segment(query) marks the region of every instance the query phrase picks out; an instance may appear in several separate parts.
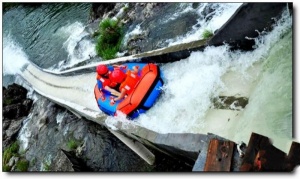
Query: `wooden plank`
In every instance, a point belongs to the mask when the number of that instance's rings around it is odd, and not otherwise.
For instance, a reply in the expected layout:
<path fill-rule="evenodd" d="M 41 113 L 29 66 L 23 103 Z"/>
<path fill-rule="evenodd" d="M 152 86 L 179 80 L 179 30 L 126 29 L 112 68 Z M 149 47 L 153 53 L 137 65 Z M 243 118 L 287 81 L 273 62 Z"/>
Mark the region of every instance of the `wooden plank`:
<path fill-rule="evenodd" d="M 296 166 L 299 165 L 300 165 L 300 143 L 292 142 L 292 143 L 289 153 L 287 157 L 288 159 L 288 163 L 287 165 L 288 169 L 286 170 L 290 171 L 293 171 Z"/>
<path fill-rule="evenodd" d="M 205 164 L 204 171 L 230 171 L 232 156 L 233 155 L 234 143 L 230 141 L 224 141 L 216 139 L 212 139 L 210 142 L 207 153 L 206 163 Z"/>
<path fill-rule="evenodd" d="M 286 154 L 282 151 L 273 146 L 268 138 L 264 136 L 254 133 L 253 132 L 249 141 L 245 155 L 240 168 L 240 171 L 289 171 L 287 163 L 288 163 L 288 159 Z"/>

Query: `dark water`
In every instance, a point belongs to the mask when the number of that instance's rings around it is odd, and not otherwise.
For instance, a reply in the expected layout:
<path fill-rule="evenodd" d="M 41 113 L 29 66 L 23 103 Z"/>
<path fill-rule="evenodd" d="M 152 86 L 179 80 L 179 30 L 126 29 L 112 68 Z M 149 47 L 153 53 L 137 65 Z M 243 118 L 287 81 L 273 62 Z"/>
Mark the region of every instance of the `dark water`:
<path fill-rule="evenodd" d="M 67 58 L 68 54 L 63 47 L 63 45 L 70 35 L 60 31 L 61 28 L 66 27 L 76 22 L 86 24 L 88 20 L 91 4 L 89 3 L 46 3 L 41 5 L 31 6 L 23 6 L 21 5 L 10 10 L 4 13 L 3 18 L 3 32 L 4 36 L 9 36 L 20 45 L 28 56 L 30 61 L 43 68 L 48 68 Z"/>

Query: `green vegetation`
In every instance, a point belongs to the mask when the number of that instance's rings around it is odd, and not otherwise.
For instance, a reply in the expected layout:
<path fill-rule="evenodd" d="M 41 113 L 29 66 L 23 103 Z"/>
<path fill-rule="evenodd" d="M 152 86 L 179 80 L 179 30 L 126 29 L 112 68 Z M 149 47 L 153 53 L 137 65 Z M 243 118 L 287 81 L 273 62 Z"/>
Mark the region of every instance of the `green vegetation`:
<path fill-rule="evenodd" d="M 49 171 L 50 169 L 50 164 L 49 164 L 45 162 L 43 162 L 43 171 Z"/>
<path fill-rule="evenodd" d="M 111 19 L 106 19 L 102 21 L 101 21 L 99 25 L 99 35 L 97 40 L 96 49 L 97 54 L 106 60 L 115 58 L 116 57 L 116 53 L 119 51 L 120 47 L 124 34 L 122 30 L 122 27 L 119 26 L 119 21 Z"/>
<path fill-rule="evenodd" d="M 7 165 L 3 165 L 2 167 L 2 171 L 5 172 L 9 172 L 11 169 L 11 167 Z"/>
<path fill-rule="evenodd" d="M 74 150 L 79 146 L 79 142 L 73 139 L 69 140 L 71 141 L 68 141 L 67 145 L 70 150 Z"/>
<path fill-rule="evenodd" d="M 18 156 L 19 145 L 17 141 L 13 143 L 8 147 L 8 148 L 4 150 L 3 159 L 3 165 L 9 164 L 8 163 L 11 157 L 16 156 Z"/>
<path fill-rule="evenodd" d="M 15 168 L 15 171 L 21 171 L 23 172 L 28 170 L 29 163 L 25 158 L 20 155 L 19 150 L 19 143 L 16 141 L 13 143 L 4 150 L 3 157 L 2 170 L 6 172 L 7 172 L 11 171 L 12 167 L 7 165 L 12 157 L 17 157 L 21 158 L 17 161 Z"/>
<path fill-rule="evenodd" d="M 16 165 L 17 170 L 20 171 L 24 172 L 27 171 L 29 164 L 29 162 L 27 160 L 23 159 L 22 159 L 18 161 Z"/>
<path fill-rule="evenodd" d="M 213 36 L 213 32 L 210 30 L 204 30 L 203 34 L 202 32 L 202 37 L 203 39 L 207 39 Z"/>

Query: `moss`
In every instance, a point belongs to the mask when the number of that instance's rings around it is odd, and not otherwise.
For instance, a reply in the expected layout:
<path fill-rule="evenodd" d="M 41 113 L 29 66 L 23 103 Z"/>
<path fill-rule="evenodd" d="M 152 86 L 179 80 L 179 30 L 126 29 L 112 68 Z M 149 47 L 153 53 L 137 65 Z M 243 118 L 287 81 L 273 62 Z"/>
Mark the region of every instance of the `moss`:
<path fill-rule="evenodd" d="M 72 139 L 68 141 L 67 145 L 70 150 L 74 150 L 78 147 L 79 143 L 79 142 L 73 139 Z"/>
<path fill-rule="evenodd" d="M 29 164 L 29 163 L 23 156 L 22 158 L 20 153 L 19 155 L 19 145 L 18 141 L 16 141 L 13 143 L 4 150 L 3 157 L 2 170 L 8 172 L 6 171 L 11 171 L 11 167 L 7 165 L 9 164 L 8 163 L 12 157 L 20 157 L 20 159 L 16 164 L 16 171 L 27 171 Z M 25 153 L 23 150 L 22 155 L 26 154 Z"/>
<path fill-rule="evenodd" d="M 24 172 L 28 170 L 29 162 L 27 160 L 23 159 L 22 159 L 18 161 L 16 165 L 17 170 L 20 171 Z"/>
<path fill-rule="evenodd" d="M 13 143 L 8 147 L 8 148 L 4 150 L 3 157 L 3 165 L 5 165 L 9 162 L 10 158 L 14 156 L 18 156 L 19 145 L 17 141 Z"/>
<path fill-rule="evenodd" d="M 202 37 L 203 39 L 207 39 L 213 36 L 213 35 L 212 31 L 208 30 L 204 30 L 203 34 L 202 32 Z"/>
<path fill-rule="evenodd" d="M 11 167 L 7 165 L 3 165 L 2 168 L 3 173 L 4 172 L 8 172 L 11 171 Z"/>

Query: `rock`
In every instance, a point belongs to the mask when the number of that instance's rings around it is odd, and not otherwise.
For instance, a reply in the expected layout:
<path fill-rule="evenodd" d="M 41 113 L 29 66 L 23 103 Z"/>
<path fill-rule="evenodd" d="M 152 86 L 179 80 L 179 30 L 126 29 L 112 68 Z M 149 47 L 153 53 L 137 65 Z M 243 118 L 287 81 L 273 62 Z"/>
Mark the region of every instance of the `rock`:
<path fill-rule="evenodd" d="M 89 23 L 94 22 L 96 19 L 101 18 L 102 18 L 103 15 L 114 9 L 114 8 L 116 4 L 117 3 L 93 3 L 92 6 L 90 13 Z"/>
<path fill-rule="evenodd" d="M 28 90 L 23 87 L 14 83 L 14 84 L 8 86 L 7 88 L 3 87 L 3 111 L 2 115 L 3 117 L 3 130 L 2 134 L 3 138 L 3 148 L 5 148 L 13 142 L 15 141 L 19 131 L 21 129 L 23 120 L 27 118 L 24 117 L 27 116 L 31 108 L 33 101 L 30 99 L 26 98 Z"/>
<path fill-rule="evenodd" d="M 14 165 L 19 161 L 19 157 L 12 156 L 14 157 L 11 157 L 8 163 L 8 166 L 12 167 Z"/>
<path fill-rule="evenodd" d="M 6 118 L 12 119 L 19 118 L 25 116 L 27 116 L 32 105 L 32 100 L 26 98 L 27 94 L 27 89 L 26 89 L 23 87 L 14 83 L 11 86 L 10 84 L 6 90 L 4 86 L 3 89 L 3 117 Z"/>
<path fill-rule="evenodd" d="M 9 130 L 6 130 L 6 133 L 7 137 L 12 137 L 17 134 L 20 129 L 21 129 L 22 125 L 22 120 L 12 120 L 9 127 Z"/>
<path fill-rule="evenodd" d="M 21 129 L 22 125 L 22 120 L 12 120 L 11 119 L 10 124 L 7 124 L 8 120 L 5 125 L 9 125 L 8 126 L 6 130 L 3 130 L 2 137 L 3 135 L 3 144 L 2 149 L 6 148 L 8 146 L 14 142 L 15 141 L 19 131 Z"/>
<path fill-rule="evenodd" d="M 27 91 L 28 90 L 23 87 L 14 83 L 13 84 L 8 86 L 6 90 L 3 91 L 4 106 L 12 104 L 15 104 L 21 101 L 26 99 Z"/>
<path fill-rule="evenodd" d="M 206 22 L 212 19 L 212 18 L 215 13 L 215 9 L 217 9 L 218 4 L 209 4 L 209 5 L 205 7 L 201 13 L 202 17 L 204 18 Z"/>
<path fill-rule="evenodd" d="M 23 116 L 24 116 L 25 113 L 22 107 L 22 104 L 20 103 L 16 104 L 14 104 L 3 107 L 3 116 L 4 118 L 13 119 L 19 118 Z"/>
<path fill-rule="evenodd" d="M 4 133 L 5 131 L 9 126 L 10 124 L 10 120 L 6 120 L 4 119 L 2 123 L 2 128 Z"/>
<path fill-rule="evenodd" d="M 52 162 L 51 169 L 51 171 L 66 172 L 74 171 L 75 170 L 71 167 L 73 166 L 72 164 L 65 154 L 60 150 L 58 150 L 56 157 L 52 160 L 56 162 Z"/>
<path fill-rule="evenodd" d="M 38 126 L 39 130 L 48 123 L 48 117 L 45 115 L 41 117 L 38 121 Z"/>
<path fill-rule="evenodd" d="M 84 154 L 83 153 L 86 149 L 85 143 L 87 142 L 84 142 L 84 143 L 76 148 L 76 156 L 78 157 L 80 157 Z"/>
<path fill-rule="evenodd" d="M 22 103 L 24 111 L 25 114 L 23 115 L 27 116 L 28 115 L 33 103 L 33 100 L 29 99 L 25 99 Z"/>
<path fill-rule="evenodd" d="M 68 151 L 61 149 L 65 155 L 69 160 L 72 164 L 72 166 L 75 172 L 76 171 L 94 171 L 89 167 L 88 167 L 84 161 L 80 158 L 76 157 L 76 156 L 73 151 Z"/>

